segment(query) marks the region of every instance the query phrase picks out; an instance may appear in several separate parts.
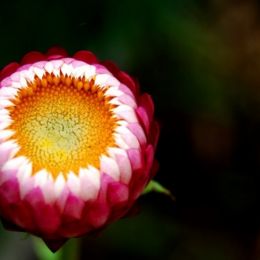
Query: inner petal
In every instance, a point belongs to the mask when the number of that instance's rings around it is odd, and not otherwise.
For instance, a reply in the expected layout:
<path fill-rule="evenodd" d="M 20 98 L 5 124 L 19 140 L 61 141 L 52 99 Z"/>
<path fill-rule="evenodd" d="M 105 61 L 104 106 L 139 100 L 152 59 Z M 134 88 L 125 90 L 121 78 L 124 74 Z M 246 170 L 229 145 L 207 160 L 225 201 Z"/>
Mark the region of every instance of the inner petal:
<path fill-rule="evenodd" d="M 107 148 L 115 145 L 113 134 L 117 124 L 117 120 L 112 111 L 113 105 L 109 104 L 109 97 L 104 96 L 104 91 L 94 84 L 94 80 L 88 81 L 83 79 L 64 76 L 57 77 L 50 74 L 46 73 L 41 80 L 36 77 L 34 82 L 19 91 L 13 102 L 15 106 L 9 108 L 10 116 L 13 121 L 9 129 L 16 131 L 12 138 L 16 140 L 21 149 L 16 156 L 23 155 L 32 161 L 33 167 L 33 173 L 43 169 L 47 170 L 55 177 L 61 172 L 66 174 L 70 171 L 78 173 L 80 167 L 87 167 L 89 164 L 99 169 L 99 157 L 107 152 Z"/>

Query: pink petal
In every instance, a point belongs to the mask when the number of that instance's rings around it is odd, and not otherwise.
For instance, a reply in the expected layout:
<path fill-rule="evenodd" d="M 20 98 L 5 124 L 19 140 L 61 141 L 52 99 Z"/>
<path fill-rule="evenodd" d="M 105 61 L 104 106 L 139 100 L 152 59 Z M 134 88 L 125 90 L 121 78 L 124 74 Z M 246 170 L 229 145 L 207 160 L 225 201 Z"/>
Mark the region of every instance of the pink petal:
<path fill-rule="evenodd" d="M 100 175 L 99 171 L 94 168 L 92 169 L 81 169 L 80 172 L 80 194 L 81 198 L 85 201 L 91 200 L 95 200 L 97 198 L 100 187 Z"/>
<path fill-rule="evenodd" d="M 126 94 L 124 95 L 123 95 L 118 98 L 120 102 L 129 106 L 133 108 L 134 109 L 137 107 L 136 102 L 132 96 L 127 94 Z"/>
<path fill-rule="evenodd" d="M 116 154 L 115 157 L 116 157 L 116 161 L 120 171 L 120 181 L 123 183 L 128 184 L 131 178 L 132 172 L 131 164 L 129 160 L 128 156 L 119 154 Z"/>
<path fill-rule="evenodd" d="M 6 78 L 4 78 L 1 82 L 1 76 L 0 77 L 0 88 L 3 87 L 7 87 L 11 86 L 13 81 L 11 79 L 9 76 Z M 0 73 L 1 74 L 1 71 Z"/>
<path fill-rule="evenodd" d="M 147 140 L 144 132 L 142 128 L 139 123 L 131 123 L 127 125 L 127 126 L 132 133 L 136 136 L 140 144 L 142 145 L 146 144 Z"/>
<path fill-rule="evenodd" d="M 11 142 L 6 142 L 1 144 L 0 145 L 0 156 L 1 154 L 0 161 L 0 165 L 2 165 L 8 161 L 6 160 L 9 160 L 14 154 L 14 152 L 17 146 L 15 143 Z"/>
<path fill-rule="evenodd" d="M 126 94 L 130 96 L 135 99 L 135 95 L 133 93 L 126 85 L 122 84 L 120 84 L 119 89 L 120 90 Z"/>
<path fill-rule="evenodd" d="M 95 64 L 97 74 L 107 74 L 111 75 L 110 71 L 104 66 L 100 64 Z"/>
<path fill-rule="evenodd" d="M 106 156 L 101 156 L 100 163 L 100 167 L 101 171 L 107 174 L 113 178 L 115 180 L 119 180 L 120 176 L 120 174 L 118 166 L 114 159 L 110 158 Z"/>
<path fill-rule="evenodd" d="M 144 163 L 141 151 L 139 150 L 141 149 L 130 149 L 128 150 L 127 151 L 127 152 L 129 159 L 130 160 L 133 171 L 139 170 L 143 169 L 144 165 Z"/>

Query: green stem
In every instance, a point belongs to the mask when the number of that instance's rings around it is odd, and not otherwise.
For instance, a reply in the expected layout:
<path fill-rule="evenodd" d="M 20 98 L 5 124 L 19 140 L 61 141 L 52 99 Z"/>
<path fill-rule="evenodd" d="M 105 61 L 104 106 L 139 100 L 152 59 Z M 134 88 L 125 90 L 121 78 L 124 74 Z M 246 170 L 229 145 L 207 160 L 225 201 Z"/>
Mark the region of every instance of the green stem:
<path fill-rule="evenodd" d="M 64 246 L 61 250 L 62 250 L 62 260 L 79 260 L 80 258 L 80 241 L 82 241 L 78 238 L 74 238 L 76 239 L 70 239 Z"/>
<path fill-rule="evenodd" d="M 33 237 L 33 241 L 35 250 L 38 260 L 78 260 L 80 256 L 79 247 L 79 243 L 80 239 L 72 239 L 67 242 L 64 246 L 55 253 L 51 252 L 49 249 L 40 238 Z"/>

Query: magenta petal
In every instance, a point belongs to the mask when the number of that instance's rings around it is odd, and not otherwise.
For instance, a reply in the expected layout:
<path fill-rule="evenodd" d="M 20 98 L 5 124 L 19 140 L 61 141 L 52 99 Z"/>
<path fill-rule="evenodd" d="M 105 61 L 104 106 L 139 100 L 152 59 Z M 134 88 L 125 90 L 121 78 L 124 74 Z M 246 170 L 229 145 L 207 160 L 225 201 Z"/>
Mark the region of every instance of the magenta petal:
<path fill-rule="evenodd" d="M 87 220 L 89 224 L 95 228 L 99 228 L 103 226 L 106 222 L 108 218 L 110 210 L 109 209 L 108 205 L 105 203 L 95 203 L 90 209 L 87 215 Z"/>
<path fill-rule="evenodd" d="M 129 88 L 133 92 L 135 96 L 137 96 L 139 91 L 139 87 L 137 83 L 137 82 L 134 81 L 128 74 L 124 72 L 119 70 L 119 69 L 113 62 L 109 61 L 105 61 L 101 63 L 115 76 L 115 77 Z"/>
<path fill-rule="evenodd" d="M 155 177 L 155 176 L 159 169 L 159 164 L 157 160 L 154 160 L 154 161 L 151 168 L 150 175 L 151 180 L 153 177 Z"/>
<path fill-rule="evenodd" d="M 31 66 L 31 64 L 25 64 L 21 66 L 16 70 L 18 71 L 29 70 L 29 69 Z"/>
<path fill-rule="evenodd" d="M 131 193 L 130 195 L 132 200 L 135 201 L 141 194 L 149 179 L 147 175 L 143 174 L 144 175 L 139 174 L 139 178 L 136 176 L 131 183 Z"/>
<path fill-rule="evenodd" d="M 101 186 L 98 197 L 93 203 L 90 207 L 86 215 L 89 224 L 95 228 L 99 228 L 103 226 L 106 222 L 109 216 L 110 212 L 110 208 L 108 204 L 107 197 L 107 191 L 109 184 L 113 182 L 112 178 L 106 174 L 102 173 L 101 182 Z"/>
<path fill-rule="evenodd" d="M 138 117 L 142 124 L 145 130 L 147 135 L 149 134 L 150 126 L 150 121 L 148 115 L 146 111 L 143 107 L 138 107 L 136 110 L 136 112 L 138 116 Z"/>
<path fill-rule="evenodd" d="M 49 249 L 54 253 L 62 247 L 67 241 L 67 239 L 52 240 L 44 239 L 43 240 Z"/>
<path fill-rule="evenodd" d="M 67 217 L 65 218 L 69 218 L 75 220 L 76 220 L 81 218 L 82 212 L 84 205 L 84 204 L 83 200 L 82 200 L 71 194 L 70 194 L 67 199 L 64 210 L 63 215 Z"/>
<path fill-rule="evenodd" d="M 124 84 L 128 86 L 137 97 L 139 90 L 139 88 L 136 82 L 126 73 L 122 71 L 120 71 L 116 77 Z"/>
<path fill-rule="evenodd" d="M 12 63 L 11 63 L 4 67 L 0 72 L 0 81 L 1 81 L 5 78 L 9 76 L 13 73 L 18 69 L 20 65 L 18 63 L 14 62 Z"/>
<path fill-rule="evenodd" d="M 28 205 L 28 204 L 21 200 L 17 205 L 10 210 L 10 213 L 12 217 L 16 224 L 28 231 L 33 232 L 36 230 L 36 226 L 34 222 L 33 216 L 32 216 L 30 208 Z"/>
<path fill-rule="evenodd" d="M 146 170 L 145 168 L 146 172 L 148 172 L 149 173 L 151 169 L 154 159 L 154 149 L 152 145 L 148 145 L 145 151 L 145 158 L 146 164 L 145 162 L 146 166 Z"/>
<path fill-rule="evenodd" d="M 150 134 L 151 141 L 150 139 L 152 146 L 153 144 L 155 151 L 158 143 L 160 131 L 160 127 L 158 122 L 156 121 L 154 121 L 151 128 L 151 136 Z"/>
<path fill-rule="evenodd" d="M 154 113 L 154 104 L 150 95 L 146 93 L 144 93 L 140 98 L 139 103 L 142 108 L 143 106 L 146 111 L 149 119 L 149 121 L 152 121 Z"/>
<path fill-rule="evenodd" d="M 114 182 L 110 184 L 109 183 L 107 194 L 108 192 L 108 198 L 110 205 L 113 205 L 119 203 L 125 202 L 128 200 L 129 192 L 128 187 L 125 185 L 118 182 Z"/>
<path fill-rule="evenodd" d="M 145 150 L 144 155 L 145 155 L 142 163 L 143 167 L 143 168 L 137 170 L 133 175 L 134 177 L 132 178 L 130 192 L 131 190 L 131 195 L 130 195 L 133 200 L 137 199 L 137 198 L 142 192 L 144 188 L 147 184 L 148 182 L 151 178 L 151 173 L 150 173 L 152 165 L 153 160 L 154 152 L 152 145 L 149 145 Z M 136 158 L 137 157 L 136 152 L 138 152 L 134 150 L 129 153 L 132 161 L 135 162 L 134 158 Z"/>
<path fill-rule="evenodd" d="M 17 203 L 20 199 L 19 190 L 19 185 L 16 178 L 12 178 L 3 183 L 0 187 L 0 197 L 1 205 L 9 205 Z"/>
<path fill-rule="evenodd" d="M 68 55 L 67 51 L 64 49 L 58 46 L 54 46 L 56 47 L 53 47 L 49 49 L 48 50 L 46 54 L 46 55 L 48 58 L 49 59 L 53 59 L 55 57 L 67 57 Z"/>
<path fill-rule="evenodd" d="M 19 186 L 16 178 L 12 178 L 7 181 L 0 186 L 0 204 L 1 214 L 7 219 L 11 219 L 15 224 L 20 226 L 23 229 L 28 229 L 26 230 L 31 231 L 33 230 L 35 226 L 33 222 L 32 217 L 30 210 L 27 206 L 27 204 L 20 200 L 19 190 Z"/>
<path fill-rule="evenodd" d="M 25 199 L 28 203 L 30 205 L 33 216 L 36 223 L 40 231 L 44 234 L 50 234 L 55 232 L 58 228 L 60 224 L 60 216 L 57 209 L 52 205 L 46 204 L 44 200 L 43 195 L 40 189 L 36 188 L 26 195 Z"/>
<path fill-rule="evenodd" d="M 46 56 L 40 52 L 36 51 L 32 51 L 28 53 L 22 58 L 21 63 L 22 65 L 35 63 L 36 62 L 41 61 L 46 59 Z"/>
<path fill-rule="evenodd" d="M 109 60 L 101 62 L 102 66 L 103 64 L 115 77 L 120 71 L 119 69 L 116 65 L 116 64 L 111 61 L 107 61 Z"/>
<path fill-rule="evenodd" d="M 94 64 L 98 63 L 98 59 L 96 57 L 92 52 L 88 51 L 85 51 L 84 50 L 76 52 L 73 56 L 75 59 L 83 61 L 89 64 Z"/>

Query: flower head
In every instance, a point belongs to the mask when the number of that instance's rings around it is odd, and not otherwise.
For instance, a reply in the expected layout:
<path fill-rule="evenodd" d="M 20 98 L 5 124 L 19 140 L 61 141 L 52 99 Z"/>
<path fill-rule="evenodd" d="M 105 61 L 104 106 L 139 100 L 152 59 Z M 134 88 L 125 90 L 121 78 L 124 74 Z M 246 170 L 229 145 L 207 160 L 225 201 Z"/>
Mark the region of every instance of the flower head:
<path fill-rule="evenodd" d="M 159 130 L 157 122 L 153 120 L 154 107 L 151 97 L 147 94 L 141 94 L 137 84 L 133 79 L 110 62 L 101 62 L 89 51 L 80 51 L 70 58 L 63 49 L 53 48 L 45 54 L 34 52 L 28 53 L 20 63 L 11 63 L 0 72 L 0 214 L 4 223 L 11 223 L 14 227 L 42 237 L 53 250 L 57 249 L 66 239 L 86 234 L 102 228 L 126 214 L 153 175 L 154 153 L 158 138 Z"/>

